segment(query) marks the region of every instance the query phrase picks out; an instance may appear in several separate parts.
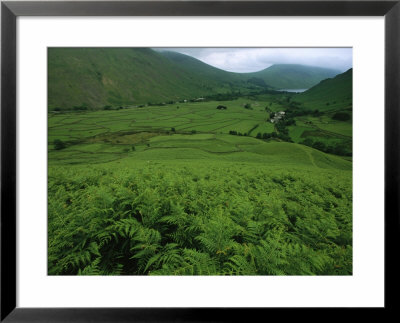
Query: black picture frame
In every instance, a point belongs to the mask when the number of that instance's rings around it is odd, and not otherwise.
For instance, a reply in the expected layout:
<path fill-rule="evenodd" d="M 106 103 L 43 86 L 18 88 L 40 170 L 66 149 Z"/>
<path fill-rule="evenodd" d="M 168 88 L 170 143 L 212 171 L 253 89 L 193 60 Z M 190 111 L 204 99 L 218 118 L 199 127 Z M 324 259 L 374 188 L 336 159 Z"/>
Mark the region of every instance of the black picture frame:
<path fill-rule="evenodd" d="M 5 1 L 1 3 L 1 283 L 1 321 L 8 322 L 168 322 L 238 321 L 243 314 L 248 317 L 248 321 L 257 320 L 258 315 L 264 315 L 267 309 L 189 308 L 61 308 L 57 309 L 43 308 L 17 308 L 16 271 L 16 191 L 17 187 L 16 174 L 16 44 L 16 20 L 18 16 L 384 16 L 385 22 L 385 187 L 385 309 L 376 309 L 380 316 L 383 311 L 396 310 L 396 297 L 394 293 L 399 285 L 399 279 L 395 264 L 398 257 L 399 233 L 399 176 L 400 155 L 399 142 L 400 80 L 400 0 L 388 1 L 263 1 L 116 1 L 65 2 L 49 1 L 43 2 Z M 270 309 L 279 313 L 288 308 Z"/>

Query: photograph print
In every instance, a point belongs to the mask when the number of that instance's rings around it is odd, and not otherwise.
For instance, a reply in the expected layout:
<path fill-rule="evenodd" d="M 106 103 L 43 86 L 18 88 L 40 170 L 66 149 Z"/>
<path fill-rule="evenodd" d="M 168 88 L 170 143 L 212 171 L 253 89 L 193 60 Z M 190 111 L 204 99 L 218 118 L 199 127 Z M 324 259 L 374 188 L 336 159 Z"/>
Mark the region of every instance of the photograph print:
<path fill-rule="evenodd" d="M 285 275 L 353 275 L 352 168 L 352 48 L 169 48 L 51 47 L 47 49 L 48 83 L 48 275 L 244 275 L 248 276 Z"/>

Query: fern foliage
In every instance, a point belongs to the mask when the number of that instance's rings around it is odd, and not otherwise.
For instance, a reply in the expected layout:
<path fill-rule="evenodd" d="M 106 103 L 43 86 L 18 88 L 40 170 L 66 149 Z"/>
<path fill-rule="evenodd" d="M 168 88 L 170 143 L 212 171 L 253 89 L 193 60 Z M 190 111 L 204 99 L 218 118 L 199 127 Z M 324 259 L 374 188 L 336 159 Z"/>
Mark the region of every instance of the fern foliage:
<path fill-rule="evenodd" d="M 153 164 L 143 163 L 140 167 L 112 169 L 104 165 L 53 167 L 49 167 L 48 232 L 48 274 L 54 275 L 352 275 L 352 208 L 351 177 L 336 171 L 320 169 L 311 172 L 306 170 L 283 171 L 269 168 L 231 165 L 198 165 L 182 164 L 180 168 L 167 163 Z"/>

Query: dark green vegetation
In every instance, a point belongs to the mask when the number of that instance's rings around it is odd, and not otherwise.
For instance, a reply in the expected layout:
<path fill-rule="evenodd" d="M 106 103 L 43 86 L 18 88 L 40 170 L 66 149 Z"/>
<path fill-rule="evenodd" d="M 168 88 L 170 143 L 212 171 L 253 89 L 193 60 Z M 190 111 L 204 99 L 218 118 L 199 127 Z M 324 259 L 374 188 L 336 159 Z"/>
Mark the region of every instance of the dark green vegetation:
<path fill-rule="evenodd" d="M 325 78 L 337 75 L 337 71 L 313 67 L 297 65 L 275 65 L 265 70 L 255 73 L 232 73 L 215 68 L 189 56 L 173 52 L 158 52 L 148 48 L 48 48 L 48 106 L 50 111 L 115 109 L 121 107 L 144 105 L 150 105 L 187 100 L 196 100 L 206 96 L 210 99 L 217 99 L 230 100 L 238 95 L 250 92 L 283 87 L 303 88 L 314 85 Z M 226 97 L 217 98 L 218 94 Z"/>
<path fill-rule="evenodd" d="M 133 157 L 125 159 L 119 164 L 113 163 L 93 166 L 67 167 L 51 167 L 49 174 L 49 274 L 122 275 L 322 275 L 352 274 L 351 190 L 351 171 L 339 171 L 333 167 L 324 169 L 300 163 L 289 170 L 287 164 L 275 167 L 259 162 L 233 162 L 226 159 L 223 163 L 210 160 L 167 160 L 165 154 L 161 160 L 141 161 Z M 194 152 L 189 151 L 184 155 L 193 156 Z M 324 164 L 323 157 L 315 163 Z"/>
<path fill-rule="evenodd" d="M 350 101 L 338 100 L 329 107 L 316 104 L 324 99 L 326 84 L 337 82 L 332 86 L 340 86 L 339 76 L 313 87 L 313 100 L 310 104 L 300 94 L 272 92 L 254 88 L 248 93 L 242 89 L 234 99 L 224 100 L 224 94 L 193 102 L 167 102 L 163 105 L 145 105 L 128 108 L 120 105 L 106 104 L 98 111 L 79 109 L 67 112 L 59 111 L 49 113 L 48 222 L 48 274 L 53 275 L 347 275 L 352 274 L 352 234 L 351 89 Z M 348 92 L 348 86 L 343 86 L 341 92 Z"/>

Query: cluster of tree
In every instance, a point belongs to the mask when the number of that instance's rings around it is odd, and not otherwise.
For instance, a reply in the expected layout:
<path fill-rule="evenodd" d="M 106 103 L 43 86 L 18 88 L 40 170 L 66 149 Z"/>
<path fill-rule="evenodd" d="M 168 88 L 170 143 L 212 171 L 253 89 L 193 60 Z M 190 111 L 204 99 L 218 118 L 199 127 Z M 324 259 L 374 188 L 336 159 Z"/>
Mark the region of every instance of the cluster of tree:
<path fill-rule="evenodd" d="M 150 106 L 164 106 L 167 104 L 165 102 L 157 103 L 148 102 L 147 105 Z"/>
<path fill-rule="evenodd" d="M 281 133 L 287 135 L 289 131 L 287 127 L 296 124 L 295 119 L 288 117 L 287 118 L 285 114 L 285 117 L 279 120 L 275 124 L 275 126 L 279 133 Z"/>
<path fill-rule="evenodd" d="M 273 132 L 269 133 L 262 133 L 264 134 L 258 133 L 255 138 L 262 139 L 267 140 L 265 139 L 275 138 L 280 139 L 287 142 L 293 142 L 293 141 L 288 134 Z"/>
<path fill-rule="evenodd" d="M 278 136 L 279 135 L 275 132 L 271 132 L 273 133 L 257 133 L 256 138 L 261 139 L 277 138 Z"/>
<path fill-rule="evenodd" d="M 107 105 L 106 104 L 103 108 L 103 110 L 119 110 L 124 109 L 122 106 L 114 107 Z"/>
<path fill-rule="evenodd" d="M 339 112 L 335 113 L 332 117 L 332 119 L 340 121 L 347 121 L 351 119 L 351 117 L 348 113 L 342 112 Z"/>
<path fill-rule="evenodd" d="M 253 109 L 250 103 L 246 103 L 244 106 L 245 109 L 252 110 Z"/>
<path fill-rule="evenodd" d="M 66 148 L 66 143 L 59 139 L 55 139 L 53 143 L 54 145 L 54 149 L 56 150 L 60 150 Z"/>
<path fill-rule="evenodd" d="M 325 104 L 328 106 L 331 104 L 328 102 Z M 330 103 L 335 104 L 336 104 L 336 101 L 334 101 Z"/>
<path fill-rule="evenodd" d="M 292 108 L 297 108 L 301 106 L 303 104 L 300 102 L 294 101 L 290 101 L 289 106 Z"/>
<path fill-rule="evenodd" d="M 228 134 L 241 136 L 245 136 L 249 135 L 247 133 L 243 133 L 235 131 L 236 130 L 232 130 L 228 132 L 230 133 Z"/>
<path fill-rule="evenodd" d="M 88 107 L 85 105 L 83 104 L 79 106 L 74 106 L 73 109 L 75 111 L 83 111 L 88 110 Z"/>
<path fill-rule="evenodd" d="M 303 141 L 299 143 L 327 153 L 343 156 L 352 156 L 351 147 L 350 145 L 346 145 L 345 143 L 338 143 L 334 145 L 326 145 L 326 144 L 322 142 L 317 140 L 315 141 L 310 138 L 307 138 Z"/>
<path fill-rule="evenodd" d="M 231 92 L 229 93 L 220 93 L 212 95 L 206 96 L 208 97 L 203 100 L 205 101 L 227 101 L 236 100 L 241 96 L 240 92 Z"/>
<path fill-rule="evenodd" d="M 313 110 L 306 109 L 302 109 L 298 107 L 291 107 L 290 109 L 286 109 L 285 111 L 285 115 L 287 119 L 293 118 L 299 116 L 303 116 L 310 115 L 314 117 L 318 117 L 324 114 L 317 109 Z"/>
<path fill-rule="evenodd" d="M 255 77 L 253 77 L 249 79 L 248 78 L 247 83 L 253 84 L 259 87 L 265 88 L 269 87 L 268 86 L 263 79 Z"/>
<path fill-rule="evenodd" d="M 222 110 L 226 110 L 227 108 L 227 107 L 222 105 L 218 105 L 217 108 L 217 109 Z"/>

